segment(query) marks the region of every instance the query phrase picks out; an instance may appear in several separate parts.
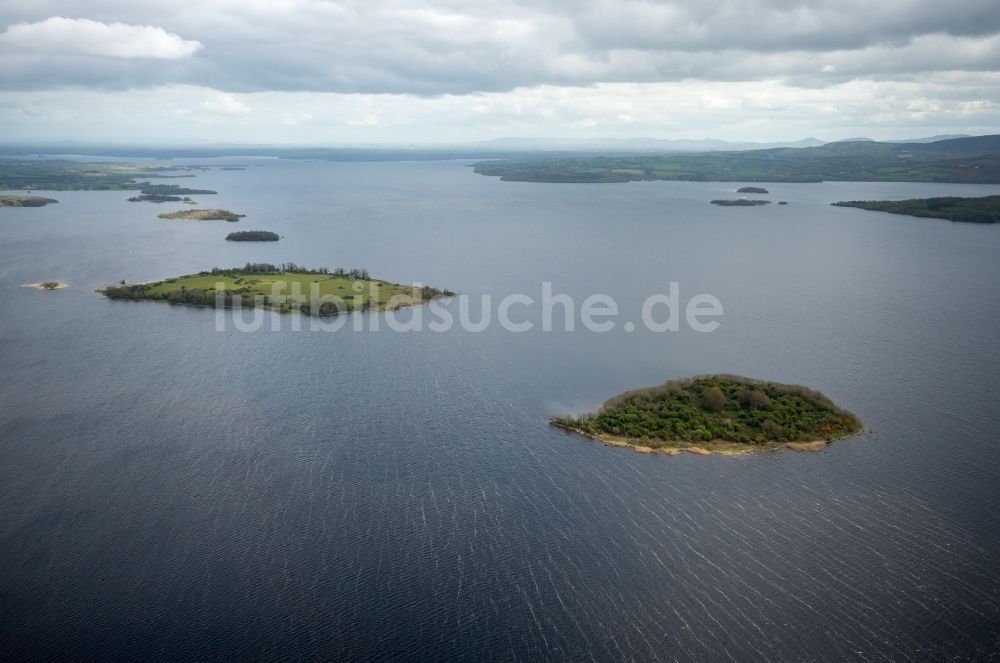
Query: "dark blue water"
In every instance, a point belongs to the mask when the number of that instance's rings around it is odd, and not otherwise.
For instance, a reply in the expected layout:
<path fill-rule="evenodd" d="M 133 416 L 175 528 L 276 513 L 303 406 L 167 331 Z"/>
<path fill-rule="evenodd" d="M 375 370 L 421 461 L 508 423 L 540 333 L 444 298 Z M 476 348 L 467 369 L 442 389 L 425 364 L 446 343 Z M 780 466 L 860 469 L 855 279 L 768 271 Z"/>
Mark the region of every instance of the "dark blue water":
<path fill-rule="evenodd" d="M 877 661 L 986 660 L 1000 649 L 1000 489 L 999 229 L 829 207 L 837 199 L 996 194 L 1000 187 L 848 183 L 766 185 L 787 207 L 717 209 L 706 201 L 731 195 L 735 184 L 658 182 L 603 186 L 502 183 L 456 163 L 335 164 L 262 161 L 245 171 L 213 171 L 179 182 L 221 191 L 200 202 L 248 214 L 238 227 L 276 230 L 285 237 L 276 244 L 226 243 L 234 224 L 166 222 L 155 217 L 167 207 L 127 203 L 125 192 L 57 192 L 58 206 L 0 211 L 0 660 L 523 660 Z M 641 300 L 677 281 L 684 300 L 702 291 L 719 297 L 726 311 L 715 333 L 587 332 L 465 332 L 292 332 L 285 317 L 279 332 L 216 331 L 214 312 L 162 304 L 107 302 L 92 290 L 117 279 L 150 280 L 250 260 L 367 268 L 380 278 L 422 281 L 476 296 L 524 292 L 538 300 L 543 280 L 578 299 L 599 291 L 615 297 L 623 320 L 637 320 Z M 871 431 L 818 454 L 775 453 L 745 457 L 646 456 L 562 434 L 545 423 L 551 414 L 588 410 L 622 390 L 705 372 L 732 372 L 816 387 L 860 415 Z M 52 278 L 71 283 L 66 291 L 40 292 L 19 285 Z"/>

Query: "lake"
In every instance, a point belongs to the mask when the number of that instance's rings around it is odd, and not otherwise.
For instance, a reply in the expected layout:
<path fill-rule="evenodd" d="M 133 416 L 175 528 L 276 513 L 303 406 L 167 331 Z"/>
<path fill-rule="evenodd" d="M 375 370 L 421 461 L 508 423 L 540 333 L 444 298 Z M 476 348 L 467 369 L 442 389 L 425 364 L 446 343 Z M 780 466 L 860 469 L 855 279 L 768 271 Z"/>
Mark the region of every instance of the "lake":
<path fill-rule="evenodd" d="M 608 185 L 509 183 L 473 174 L 466 162 L 341 163 L 232 158 L 205 163 L 247 164 L 246 171 L 212 170 L 171 183 L 220 191 L 198 202 L 248 215 L 238 223 L 163 221 L 155 216 L 175 206 L 125 202 L 132 192 L 45 192 L 61 202 L 42 208 L 0 209 L 0 629 L 3 660 L 479 660 L 908 661 L 985 659 L 1000 649 L 1000 463 L 995 449 L 1000 445 L 1000 228 L 830 207 L 835 200 L 1000 194 L 1000 186 L 893 183 L 763 184 L 783 206 L 721 208 L 708 204 L 746 183 L 651 182 Z M 522 293 L 539 300 L 543 282 L 579 302 L 592 293 L 608 294 L 620 306 L 620 322 L 637 319 L 643 300 L 677 282 L 683 300 L 707 292 L 725 306 L 718 331 L 583 330 L 467 331 L 293 331 L 285 315 L 278 331 L 218 331 L 212 310 L 105 300 L 93 291 L 112 282 L 152 280 L 250 261 L 367 268 L 375 277 L 451 288 L 476 300 Z M 563 433 L 547 425 L 550 415 L 587 412 L 619 392 L 683 376 L 723 372 L 812 386 L 859 415 L 869 430 L 817 454 L 780 452 L 737 457 L 647 456 Z M 276 231 L 277 243 L 225 242 L 234 229 Z M 60 279 L 71 287 L 48 293 L 19 286 Z M 539 309 L 520 306 L 510 316 L 537 321 Z"/>

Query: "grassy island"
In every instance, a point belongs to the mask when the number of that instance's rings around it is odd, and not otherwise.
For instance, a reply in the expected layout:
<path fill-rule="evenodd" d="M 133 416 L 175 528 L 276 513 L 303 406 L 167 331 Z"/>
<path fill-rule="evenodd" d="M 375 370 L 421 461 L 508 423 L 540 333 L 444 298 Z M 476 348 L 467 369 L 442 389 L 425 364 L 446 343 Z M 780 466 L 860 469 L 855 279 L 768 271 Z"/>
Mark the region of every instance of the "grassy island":
<path fill-rule="evenodd" d="M 230 308 L 238 295 L 240 306 L 247 308 L 261 308 L 283 313 L 298 312 L 307 315 L 334 315 L 356 311 L 372 311 L 389 310 L 422 304 L 436 298 L 454 296 L 452 292 L 425 286 L 420 288 L 371 278 L 365 269 L 310 269 L 291 263 L 276 265 L 264 263 L 247 263 L 244 267 L 232 269 L 219 268 L 151 283 L 129 284 L 123 281 L 98 292 L 111 299 L 144 300 L 212 307 L 219 305 Z"/>
<path fill-rule="evenodd" d="M 230 222 L 235 222 L 246 215 L 235 213 L 227 210 L 212 208 L 207 209 L 191 209 L 159 214 L 158 218 L 173 220 L 191 220 L 195 221 L 212 220 L 222 220 Z"/>
<path fill-rule="evenodd" d="M 0 207 L 39 207 L 58 202 L 56 199 L 35 196 L 23 195 L 5 195 L 0 197 Z"/>
<path fill-rule="evenodd" d="M 894 201 L 879 200 L 869 201 L 844 201 L 831 203 L 836 206 L 853 207 L 871 211 L 878 211 L 920 217 L 944 219 L 956 222 L 981 223 L 987 224 L 1000 223 L 1000 195 L 980 197 L 940 197 Z"/>
<path fill-rule="evenodd" d="M 796 450 L 820 450 L 830 441 L 850 437 L 862 431 L 862 425 L 855 415 L 839 407 L 820 393 L 805 387 L 760 381 L 733 375 L 709 375 L 671 381 L 659 386 L 627 392 L 606 402 L 598 412 L 575 417 L 556 417 L 551 420 L 552 425 L 593 438 L 614 446 L 631 446 L 641 452 L 659 451 L 672 454 L 684 450 L 700 453 L 737 453 L 786 447 Z"/>
<path fill-rule="evenodd" d="M 277 241 L 280 239 L 278 234 L 270 231 L 255 230 L 253 231 L 239 231 L 228 234 L 225 239 L 228 241 Z"/>
<path fill-rule="evenodd" d="M 767 205 L 771 201 L 765 200 L 740 198 L 742 199 L 720 199 L 710 200 L 711 204 L 722 206 L 756 206 Z"/>
<path fill-rule="evenodd" d="M 752 186 L 740 187 L 742 188 L 737 189 L 737 193 L 763 194 L 767 194 L 770 192 L 766 189 L 761 187 Z"/>

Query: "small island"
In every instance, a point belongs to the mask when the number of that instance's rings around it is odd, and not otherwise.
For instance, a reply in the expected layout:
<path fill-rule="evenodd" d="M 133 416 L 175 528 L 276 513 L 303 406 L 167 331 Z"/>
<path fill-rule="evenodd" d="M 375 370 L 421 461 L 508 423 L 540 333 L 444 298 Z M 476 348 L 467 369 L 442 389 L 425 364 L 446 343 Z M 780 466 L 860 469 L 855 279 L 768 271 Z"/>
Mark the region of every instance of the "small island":
<path fill-rule="evenodd" d="M 292 263 L 277 265 L 266 263 L 247 263 L 243 268 L 215 269 L 150 283 L 129 284 L 124 281 L 97 291 L 110 299 L 121 300 L 145 300 L 208 307 L 233 307 L 238 298 L 240 307 L 260 308 L 281 313 L 328 316 L 357 311 L 383 311 L 419 305 L 437 298 L 451 297 L 456 293 L 427 286 L 417 287 L 375 279 L 364 269 L 311 269 Z"/>
<path fill-rule="evenodd" d="M 159 218 L 171 220 L 190 220 L 194 221 L 217 220 L 223 220 L 229 222 L 235 222 L 246 215 L 235 213 L 227 210 L 212 208 L 207 209 L 191 209 L 159 214 Z"/>
<path fill-rule="evenodd" d="M 761 187 L 752 186 L 740 187 L 742 188 L 737 189 L 737 193 L 763 194 L 767 194 L 770 192 L 766 189 Z"/>
<path fill-rule="evenodd" d="M 854 436 L 864 429 L 855 415 L 839 407 L 819 392 L 800 386 L 761 381 L 733 375 L 708 375 L 671 381 L 659 386 L 627 392 L 608 401 L 597 412 L 576 417 L 553 417 L 551 425 L 615 446 L 629 446 L 642 453 L 659 452 L 673 454 L 684 451 L 700 454 L 720 453 L 729 454 L 785 447 L 797 451 L 819 451 L 830 441 Z"/>
<path fill-rule="evenodd" d="M 4 195 L 0 197 L 0 207 L 39 207 L 58 202 L 56 199 L 36 196 L 24 195 Z"/>
<path fill-rule="evenodd" d="M 186 204 L 191 204 L 195 202 L 189 197 L 184 197 L 172 195 L 158 194 L 139 194 L 141 195 L 131 197 L 126 200 L 129 202 L 149 202 L 153 203 L 176 202 L 182 202 Z"/>
<path fill-rule="evenodd" d="M 139 184 L 141 194 L 146 195 L 161 195 L 178 196 L 201 195 L 213 195 L 218 193 L 213 190 L 188 188 L 170 184 L 152 184 L 148 182 Z"/>
<path fill-rule="evenodd" d="M 279 235 L 273 232 L 260 230 L 252 230 L 250 231 L 239 231 L 228 234 L 225 239 L 228 241 L 279 241 Z"/>
<path fill-rule="evenodd" d="M 742 199 L 720 199 L 710 200 L 711 204 L 722 206 L 757 206 L 769 204 L 770 201 L 766 200 L 752 199 L 740 198 Z"/>
<path fill-rule="evenodd" d="M 954 222 L 960 222 L 989 224 L 1000 223 L 1000 195 L 980 197 L 938 197 L 922 199 L 911 199 L 895 201 L 882 200 L 860 201 L 844 201 L 832 203 L 833 206 L 854 207 L 871 211 L 878 211 L 919 217 L 945 219 Z"/>
<path fill-rule="evenodd" d="M 44 281 L 44 282 L 25 284 L 21 287 L 27 287 L 36 289 L 49 291 L 63 289 L 68 287 L 68 284 L 58 281 Z"/>

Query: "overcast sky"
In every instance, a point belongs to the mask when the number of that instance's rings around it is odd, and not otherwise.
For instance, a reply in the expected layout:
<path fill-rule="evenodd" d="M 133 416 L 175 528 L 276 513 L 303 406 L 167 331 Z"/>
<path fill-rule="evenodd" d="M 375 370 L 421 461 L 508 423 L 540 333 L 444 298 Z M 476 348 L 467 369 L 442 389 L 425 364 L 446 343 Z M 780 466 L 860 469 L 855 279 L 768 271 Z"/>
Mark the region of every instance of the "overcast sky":
<path fill-rule="evenodd" d="M 1000 7 L 997 0 L 759 0 L 755 1 L 557 0 L 335 1 L 315 0 L 86 0 L 1 0 L 0 11 L 0 140 L 70 139 L 192 143 L 216 142 L 329 144 L 463 142 L 510 136 L 574 138 L 639 137 L 766 141 L 864 136 L 886 139 L 949 133 L 1000 133 Z"/>

